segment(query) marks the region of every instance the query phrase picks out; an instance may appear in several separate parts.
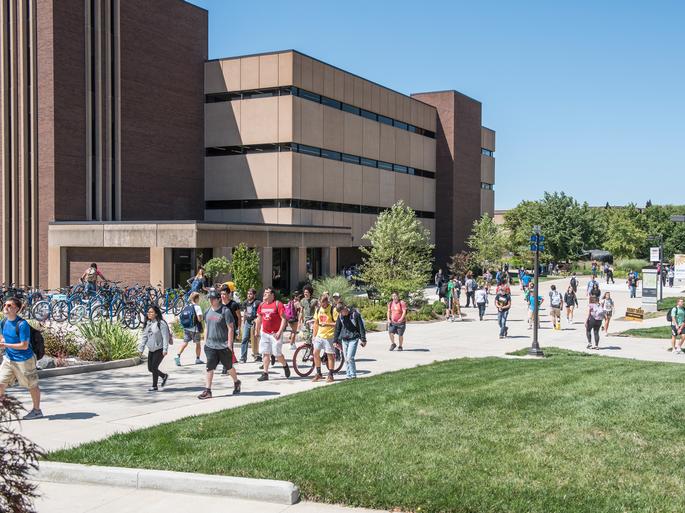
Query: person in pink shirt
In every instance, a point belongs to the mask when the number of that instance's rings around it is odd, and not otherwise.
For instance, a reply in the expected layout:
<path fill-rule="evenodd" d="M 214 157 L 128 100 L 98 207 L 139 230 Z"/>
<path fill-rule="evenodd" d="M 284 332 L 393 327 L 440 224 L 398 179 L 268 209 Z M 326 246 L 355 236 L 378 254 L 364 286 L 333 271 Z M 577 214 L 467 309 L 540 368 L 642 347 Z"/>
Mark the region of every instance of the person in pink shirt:
<path fill-rule="evenodd" d="M 391 344 L 389 350 L 393 351 L 396 347 L 399 351 L 403 351 L 403 338 L 406 327 L 406 323 L 407 305 L 405 301 L 401 301 L 397 292 L 392 292 L 392 301 L 388 303 L 387 315 L 388 327 L 388 331 Z M 395 342 L 395 335 L 398 336 L 399 346 Z"/>

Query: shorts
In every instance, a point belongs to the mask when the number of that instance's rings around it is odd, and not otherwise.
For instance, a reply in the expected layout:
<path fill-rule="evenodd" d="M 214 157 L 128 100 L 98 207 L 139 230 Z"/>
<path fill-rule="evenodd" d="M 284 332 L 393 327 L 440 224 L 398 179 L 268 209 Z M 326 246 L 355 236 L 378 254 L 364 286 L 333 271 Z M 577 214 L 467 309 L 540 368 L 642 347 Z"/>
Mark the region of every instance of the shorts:
<path fill-rule="evenodd" d="M 561 307 L 559 306 L 552 306 L 551 309 L 551 313 L 556 316 L 559 316 L 561 312 Z"/>
<path fill-rule="evenodd" d="M 335 349 L 333 346 L 333 339 L 321 338 L 322 337 L 317 337 L 313 339 L 313 346 L 316 351 L 319 351 L 323 349 L 326 354 L 335 354 Z"/>
<path fill-rule="evenodd" d="M 391 334 L 396 334 L 399 336 L 403 336 L 406 328 L 406 323 L 399 324 L 390 322 L 388 326 L 388 332 Z"/>
<path fill-rule="evenodd" d="M 30 389 L 34 388 L 38 386 L 38 372 L 36 368 L 36 359 L 34 355 L 26 361 L 10 361 L 5 354 L 2 364 L 0 364 L 0 384 L 10 386 L 17 381 L 20 386 Z"/>
<path fill-rule="evenodd" d="M 193 330 L 184 329 L 184 335 L 183 339 L 184 343 L 194 342 L 196 343 L 200 343 L 201 339 L 201 333 Z"/>
<path fill-rule="evenodd" d="M 228 348 L 222 349 L 215 349 L 205 346 L 204 349 L 207 361 L 206 366 L 207 371 L 214 371 L 220 362 L 223 365 L 225 369 L 231 369 L 233 365 L 232 351 Z"/>
<path fill-rule="evenodd" d="M 672 324 L 671 326 L 672 336 L 675 337 L 682 336 L 682 333 L 679 334 L 676 326 Z"/>
<path fill-rule="evenodd" d="M 282 356 L 282 344 L 283 346 L 282 338 L 278 341 L 273 334 L 262 332 L 260 336 L 259 346 L 259 350 L 260 354 L 270 354 L 276 357 Z"/>

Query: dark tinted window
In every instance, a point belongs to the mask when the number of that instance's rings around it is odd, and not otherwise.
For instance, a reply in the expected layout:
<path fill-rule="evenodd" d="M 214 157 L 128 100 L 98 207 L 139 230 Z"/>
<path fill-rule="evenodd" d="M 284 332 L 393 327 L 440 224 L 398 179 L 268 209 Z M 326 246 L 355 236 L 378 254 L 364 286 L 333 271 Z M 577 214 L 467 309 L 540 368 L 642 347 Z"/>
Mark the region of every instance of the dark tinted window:
<path fill-rule="evenodd" d="M 377 167 L 378 162 L 375 160 L 361 157 L 363 158 L 360 159 L 361 165 L 372 167 Z"/>
<path fill-rule="evenodd" d="M 401 129 L 406 130 L 408 129 L 408 125 L 406 123 L 396 120 L 394 122 L 394 126 Z"/>
<path fill-rule="evenodd" d="M 299 144 L 299 152 L 302 153 L 306 154 L 319 156 L 320 154 L 320 149 L 318 148 L 313 147 L 305 145 Z"/>
<path fill-rule="evenodd" d="M 385 116 L 379 115 L 378 116 L 378 121 L 387 125 L 393 126 L 393 121 L 392 119 Z"/>
<path fill-rule="evenodd" d="M 360 114 L 360 109 L 351 105 L 344 103 L 342 105 L 342 110 L 353 114 L 358 115 Z"/>
<path fill-rule="evenodd" d="M 328 106 L 338 109 L 342 108 L 341 107 L 341 102 L 338 101 L 327 97 L 322 97 L 321 103 Z"/>
<path fill-rule="evenodd" d="M 390 163 L 379 161 L 378 163 L 378 167 L 382 169 L 391 170 L 392 172 L 393 168 L 393 165 Z"/>
<path fill-rule="evenodd" d="M 361 110 L 361 115 L 362 117 L 376 121 L 377 120 L 377 116 L 376 114 L 365 110 Z"/>
<path fill-rule="evenodd" d="M 322 157 L 331 159 L 336 160 L 341 160 L 341 153 L 335 151 L 323 149 L 321 151 L 321 155 Z"/>
<path fill-rule="evenodd" d="M 343 153 L 342 156 L 342 160 L 345 162 L 359 164 L 360 162 L 360 157 Z"/>
<path fill-rule="evenodd" d="M 299 91 L 299 96 L 302 96 L 301 97 L 312 101 L 319 102 L 321 101 L 321 96 L 317 94 L 302 90 Z"/>
<path fill-rule="evenodd" d="M 402 173 L 407 173 L 407 167 L 402 165 L 395 164 L 393 167 L 394 167 L 394 171 Z"/>

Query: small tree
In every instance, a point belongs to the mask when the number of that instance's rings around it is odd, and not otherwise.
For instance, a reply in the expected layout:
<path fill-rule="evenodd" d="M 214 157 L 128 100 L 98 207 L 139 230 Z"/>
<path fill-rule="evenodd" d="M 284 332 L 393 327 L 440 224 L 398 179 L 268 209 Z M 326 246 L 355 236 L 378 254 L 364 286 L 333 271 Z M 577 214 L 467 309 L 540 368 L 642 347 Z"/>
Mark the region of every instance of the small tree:
<path fill-rule="evenodd" d="M 480 219 L 475 221 L 473 225 L 471 234 L 468 239 L 467 244 L 473 251 L 473 258 L 478 265 L 483 269 L 499 263 L 505 251 L 506 245 L 505 237 L 501 229 L 486 212 Z"/>
<path fill-rule="evenodd" d="M 29 476 L 30 470 L 38 468 L 38 458 L 43 455 L 38 446 L 23 436 L 10 428 L 10 422 L 19 420 L 19 413 L 21 406 L 18 400 L 13 397 L 6 395 L 0 398 L 0 511 L 19 513 L 34 513 L 33 499 L 37 496 L 35 484 L 30 481 Z"/>
<path fill-rule="evenodd" d="M 222 256 L 213 258 L 206 262 L 204 266 L 205 272 L 211 283 L 220 275 L 224 275 L 230 272 L 230 263 L 225 256 Z"/>
<path fill-rule="evenodd" d="M 261 289 L 260 261 L 258 251 L 249 248 L 242 242 L 234 251 L 232 260 L 230 263 L 230 270 L 240 298 L 247 298 L 247 292 L 250 288 Z"/>
<path fill-rule="evenodd" d="M 332 295 L 336 293 L 340 294 L 341 299 L 346 303 L 350 303 L 354 297 L 354 292 L 351 285 L 345 277 L 341 276 L 331 276 L 329 277 L 322 277 L 319 279 L 313 281 L 314 295 L 318 298 L 322 293 L 327 292 Z"/>
<path fill-rule="evenodd" d="M 466 251 L 462 251 L 452 256 L 448 265 L 448 268 L 451 274 L 456 276 L 459 275 L 463 276 L 470 270 L 474 267 L 473 254 Z"/>
<path fill-rule="evenodd" d="M 411 293 L 420 292 L 430 280 L 431 276 L 433 246 L 430 242 L 430 232 L 416 217 L 415 212 L 401 200 L 389 209 L 382 212 L 374 225 L 363 237 L 371 242 L 371 246 L 360 248 L 364 255 L 361 276 L 364 281 L 379 291 L 384 300 L 389 298 L 393 290 L 406 297 Z"/>

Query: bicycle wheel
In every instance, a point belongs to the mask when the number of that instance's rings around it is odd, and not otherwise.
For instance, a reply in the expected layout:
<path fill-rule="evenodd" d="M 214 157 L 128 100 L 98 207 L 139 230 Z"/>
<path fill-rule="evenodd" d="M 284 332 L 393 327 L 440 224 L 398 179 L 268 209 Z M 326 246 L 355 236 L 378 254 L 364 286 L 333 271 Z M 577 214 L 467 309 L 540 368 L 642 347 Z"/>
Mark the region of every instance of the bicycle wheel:
<path fill-rule="evenodd" d="M 86 310 L 83 304 L 78 304 L 71 307 L 68 320 L 69 324 L 74 325 L 82 321 L 86 314 Z"/>
<path fill-rule="evenodd" d="M 333 372 L 335 373 L 339 372 L 342 368 L 345 361 L 344 355 L 342 349 L 340 349 L 336 354 L 336 358 L 334 361 L 334 367 Z"/>
<path fill-rule="evenodd" d="M 294 351 L 292 365 L 294 370 L 299 376 L 304 377 L 308 376 L 314 371 L 314 362 L 312 350 L 312 346 L 307 344 L 303 344 Z"/>
<path fill-rule="evenodd" d="M 96 304 L 91 307 L 90 318 L 91 322 L 99 322 L 108 319 L 109 315 L 108 309 L 105 305 L 101 304 Z"/>
<path fill-rule="evenodd" d="M 174 300 L 172 308 L 172 313 L 177 316 L 181 313 L 182 310 L 185 305 L 184 298 L 182 297 L 178 297 Z"/>
<path fill-rule="evenodd" d="M 69 308 L 68 304 L 66 300 L 60 300 L 55 302 L 52 308 L 52 320 L 61 323 L 67 321 L 69 313 Z"/>
<path fill-rule="evenodd" d="M 50 316 L 50 305 L 49 301 L 45 300 L 41 300 L 34 304 L 31 310 L 32 317 L 40 322 L 44 322 L 48 320 Z"/>
<path fill-rule="evenodd" d="M 136 329 L 141 325 L 141 320 L 138 309 L 133 305 L 127 305 L 120 310 L 119 315 L 119 320 L 121 324 L 130 329 Z"/>

